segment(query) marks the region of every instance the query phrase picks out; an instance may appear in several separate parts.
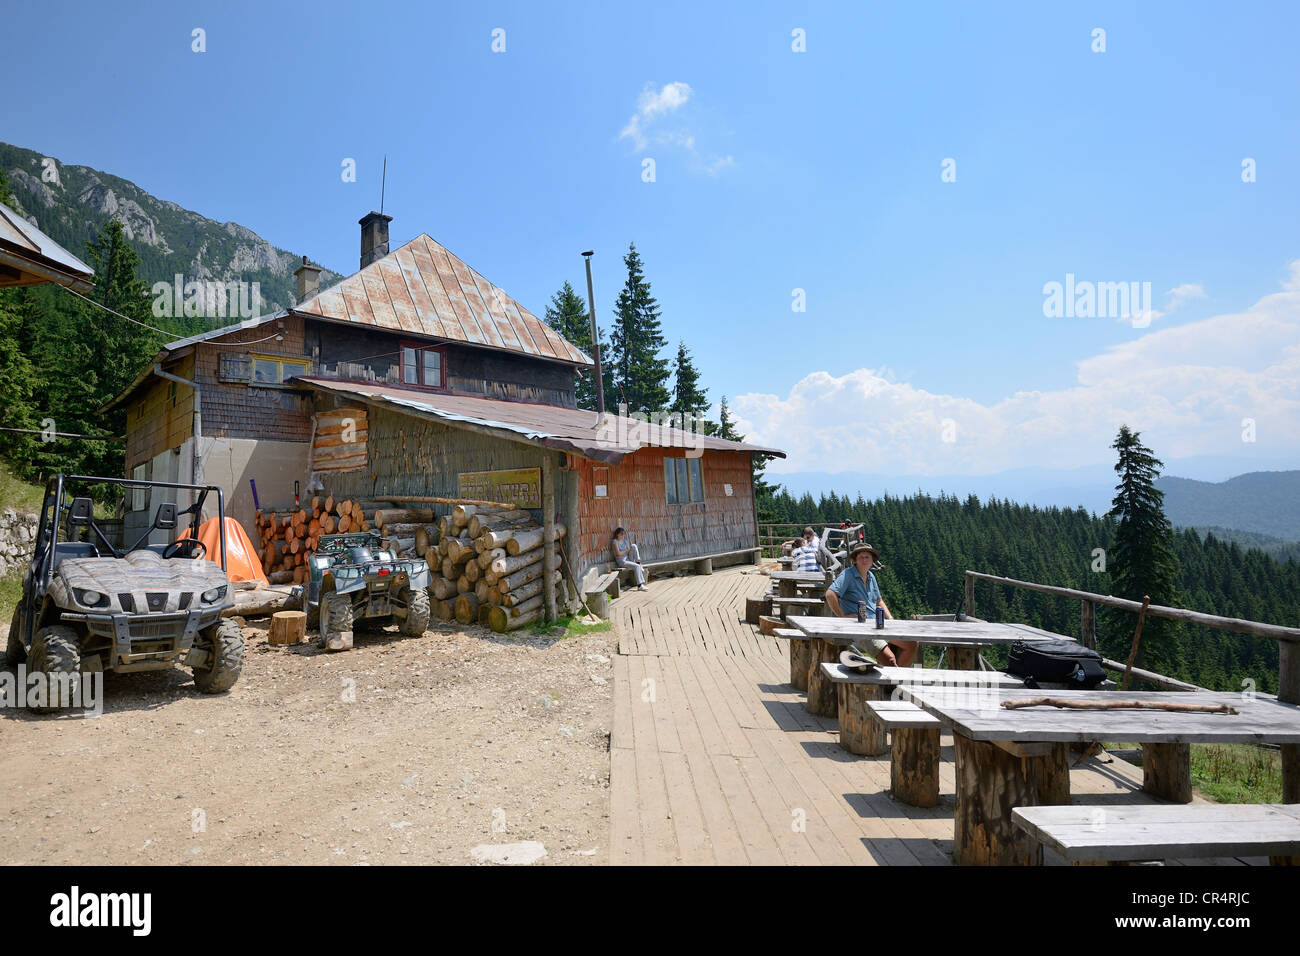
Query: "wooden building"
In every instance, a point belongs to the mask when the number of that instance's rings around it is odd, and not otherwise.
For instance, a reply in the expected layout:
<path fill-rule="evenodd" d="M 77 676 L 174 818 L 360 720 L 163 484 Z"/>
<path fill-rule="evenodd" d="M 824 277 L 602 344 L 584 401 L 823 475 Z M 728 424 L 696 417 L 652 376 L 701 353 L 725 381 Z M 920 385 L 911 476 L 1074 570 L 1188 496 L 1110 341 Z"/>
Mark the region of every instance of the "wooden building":
<path fill-rule="evenodd" d="M 563 553 L 579 580 L 588 567 L 608 562 L 612 528 L 624 525 L 649 561 L 740 551 L 758 543 L 750 456 L 780 452 L 625 418 L 576 409 L 575 377 L 593 363 L 549 326 L 425 234 L 388 252 L 388 217 L 373 212 L 362 219 L 361 270 L 328 289 L 316 290 L 319 270 L 305 263 L 298 271 L 299 301 L 290 309 L 170 343 L 107 408 L 126 407 L 128 476 L 221 485 L 228 495 L 227 511 L 251 529 L 254 507 L 249 479 L 255 480 L 261 504 L 283 505 L 292 500 L 295 481 L 302 495 L 320 489 L 339 498 L 395 495 L 488 497 L 515 501 L 541 517 L 542 474 L 551 474 L 557 517 L 569 529 Z M 152 504 L 138 495 L 127 515 L 127 534 L 147 526 Z"/>

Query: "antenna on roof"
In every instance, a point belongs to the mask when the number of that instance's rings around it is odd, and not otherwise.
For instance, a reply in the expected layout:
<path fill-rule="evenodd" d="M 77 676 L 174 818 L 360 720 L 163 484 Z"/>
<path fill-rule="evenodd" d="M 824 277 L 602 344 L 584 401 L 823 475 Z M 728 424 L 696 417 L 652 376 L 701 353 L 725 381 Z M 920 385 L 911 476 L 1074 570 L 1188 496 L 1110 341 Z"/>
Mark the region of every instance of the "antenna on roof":
<path fill-rule="evenodd" d="M 381 195 L 380 212 L 382 215 L 384 208 L 384 202 L 386 187 L 386 153 L 383 162 L 383 171 L 381 181 Z"/>

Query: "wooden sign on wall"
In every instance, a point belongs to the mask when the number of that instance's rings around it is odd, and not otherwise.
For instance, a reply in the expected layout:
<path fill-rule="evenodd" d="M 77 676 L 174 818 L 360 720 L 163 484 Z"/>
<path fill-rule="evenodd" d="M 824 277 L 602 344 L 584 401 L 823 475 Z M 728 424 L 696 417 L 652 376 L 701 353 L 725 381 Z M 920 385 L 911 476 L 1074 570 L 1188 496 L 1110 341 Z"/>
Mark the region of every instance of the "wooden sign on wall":
<path fill-rule="evenodd" d="M 541 468 L 533 468 L 469 473 L 459 473 L 458 478 L 458 495 L 463 498 L 511 503 L 521 508 L 536 509 L 541 508 Z"/>

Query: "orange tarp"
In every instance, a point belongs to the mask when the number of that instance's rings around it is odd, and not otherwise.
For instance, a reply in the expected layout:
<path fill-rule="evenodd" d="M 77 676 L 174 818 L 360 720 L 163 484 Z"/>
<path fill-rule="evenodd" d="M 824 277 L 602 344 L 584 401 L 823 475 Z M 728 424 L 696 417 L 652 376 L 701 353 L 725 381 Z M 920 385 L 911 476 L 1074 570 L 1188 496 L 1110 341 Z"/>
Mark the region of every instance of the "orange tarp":
<path fill-rule="evenodd" d="M 259 586 L 270 585 L 263 571 L 258 553 L 238 521 L 228 516 L 225 520 L 226 534 L 227 568 L 229 578 L 232 582 L 249 581 L 257 582 Z M 199 526 L 198 538 L 206 548 L 205 558 L 220 565 L 220 543 L 217 517 L 212 517 Z M 179 537 L 189 537 L 188 531 Z"/>

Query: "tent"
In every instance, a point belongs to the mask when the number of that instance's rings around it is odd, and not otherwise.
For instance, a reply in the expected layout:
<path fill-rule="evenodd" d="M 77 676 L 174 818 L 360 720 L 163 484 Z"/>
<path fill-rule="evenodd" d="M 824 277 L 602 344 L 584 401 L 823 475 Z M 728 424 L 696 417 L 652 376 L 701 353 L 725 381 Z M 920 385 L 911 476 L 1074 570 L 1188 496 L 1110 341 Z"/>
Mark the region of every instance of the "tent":
<path fill-rule="evenodd" d="M 232 517 L 225 517 L 226 536 L 227 570 L 231 582 L 254 581 L 259 586 L 268 586 L 269 582 L 264 573 L 258 553 L 238 521 Z M 213 517 L 202 523 L 199 528 L 198 539 L 206 548 L 205 558 L 219 565 L 220 561 L 220 543 L 217 517 Z M 191 537 L 188 529 L 179 538 Z"/>

